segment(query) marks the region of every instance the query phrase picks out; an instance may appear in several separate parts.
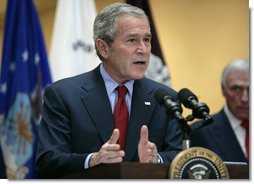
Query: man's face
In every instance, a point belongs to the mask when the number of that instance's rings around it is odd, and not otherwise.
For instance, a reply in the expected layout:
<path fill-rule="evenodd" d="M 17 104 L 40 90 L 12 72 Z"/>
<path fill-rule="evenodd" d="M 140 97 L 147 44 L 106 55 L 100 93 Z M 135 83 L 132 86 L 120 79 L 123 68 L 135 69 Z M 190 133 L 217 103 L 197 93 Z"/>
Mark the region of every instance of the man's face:
<path fill-rule="evenodd" d="M 150 27 L 148 22 L 145 18 L 141 17 L 129 16 L 123 16 L 117 19 L 117 24 L 118 30 L 116 33 L 111 47 L 109 47 L 108 56 L 105 60 L 104 65 L 106 70 L 116 82 L 121 83 L 125 82 L 129 80 L 135 80 L 143 78 L 146 70 L 148 66 L 151 50 L 151 43 L 150 45 L 151 38 Z"/>
<path fill-rule="evenodd" d="M 244 119 L 249 119 L 249 72 L 247 71 L 236 71 L 230 73 L 227 78 L 225 86 L 222 86 L 223 94 L 226 100 L 226 102 L 230 110 L 237 118 L 241 120 Z"/>

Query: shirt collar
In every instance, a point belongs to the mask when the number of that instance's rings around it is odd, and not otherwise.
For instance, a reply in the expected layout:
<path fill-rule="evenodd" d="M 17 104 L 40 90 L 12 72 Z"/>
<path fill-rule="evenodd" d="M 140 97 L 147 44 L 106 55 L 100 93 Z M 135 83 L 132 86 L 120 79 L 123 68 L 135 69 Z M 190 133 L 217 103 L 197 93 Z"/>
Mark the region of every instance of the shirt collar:
<path fill-rule="evenodd" d="M 227 105 L 224 106 L 224 111 L 229 120 L 229 121 L 231 125 L 234 130 L 240 126 L 241 126 L 241 120 L 240 120 L 233 115 L 229 109 Z"/>
<path fill-rule="evenodd" d="M 111 95 L 114 91 L 117 86 L 122 85 L 122 84 L 119 84 L 111 78 L 111 77 L 106 71 L 102 63 L 100 66 L 100 72 L 104 81 L 108 95 Z M 133 90 L 133 88 L 134 80 L 131 80 L 123 84 L 124 86 L 128 89 L 128 93 L 131 97 L 132 96 Z"/>

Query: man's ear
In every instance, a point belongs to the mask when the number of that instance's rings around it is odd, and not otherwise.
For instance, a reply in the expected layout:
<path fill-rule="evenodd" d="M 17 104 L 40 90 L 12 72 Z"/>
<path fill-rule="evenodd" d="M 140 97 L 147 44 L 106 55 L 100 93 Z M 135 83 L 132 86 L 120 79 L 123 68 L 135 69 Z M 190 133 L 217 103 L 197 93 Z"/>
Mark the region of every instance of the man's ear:
<path fill-rule="evenodd" d="M 221 88 L 223 96 L 225 97 L 226 93 L 226 89 L 224 85 L 222 84 L 221 83 Z"/>
<path fill-rule="evenodd" d="M 96 46 L 101 56 L 105 59 L 109 58 L 108 57 L 109 52 L 109 48 L 107 44 L 104 40 L 101 39 L 97 39 L 95 43 L 96 43 Z"/>

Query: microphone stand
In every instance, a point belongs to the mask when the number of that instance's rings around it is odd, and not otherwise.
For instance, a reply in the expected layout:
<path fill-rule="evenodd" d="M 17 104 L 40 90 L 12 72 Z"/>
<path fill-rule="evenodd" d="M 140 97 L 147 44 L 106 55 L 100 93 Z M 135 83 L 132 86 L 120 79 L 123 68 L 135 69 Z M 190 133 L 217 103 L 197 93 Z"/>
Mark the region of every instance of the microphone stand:
<path fill-rule="evenodd" d="M 190 148 L 190 135 L 191 129 L 189 125 L 187 123 L 186 119 L 182 118 L 181 119 L 177 119 L 178 124 L 179 124 L 182 131 L 183 137 L 183 149 L 185 150 Z"/>
<path fill-rule="evenodd" d="M 195 131 L 208 125 L 212 123 L 213 122 L 213 118 L 209 116 L 207 116 L 202 120 L 204 120 L 202 124 L 200 124 L 196 127 L 193 129 L 191 129 L 190 125 L 186 122 L 194 120 L 196 118 L 192 115 L 189 115 L 185 118 L 177 119 L 178 124 L 179 124 L 182 131 L 183 137 L 183 150 L 189 149 L 190 147 L 190 133 L 193 131 Z"/>

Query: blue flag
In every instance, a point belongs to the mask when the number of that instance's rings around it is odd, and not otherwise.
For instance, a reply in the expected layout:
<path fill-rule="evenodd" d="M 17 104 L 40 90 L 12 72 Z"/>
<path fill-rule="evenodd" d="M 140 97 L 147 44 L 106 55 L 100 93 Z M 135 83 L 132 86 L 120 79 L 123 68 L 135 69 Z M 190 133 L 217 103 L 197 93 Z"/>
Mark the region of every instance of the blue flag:
<path fill-rule="evenodd" d="M 43 36 L 36 9 L 32 0 L 8 0 L 5 22 L 4 38 L 3 49 L 0 84 L 0 137 L 2 149 L 6 167 L 6 172 L 7 178 L 17 179 L 28 178 L 36 178 L 35 167 L 35 157 L 38 129 L 39 125 L 43 91 L 46 86 L 51 83 L 51 79 L 47 56 Z"/>

